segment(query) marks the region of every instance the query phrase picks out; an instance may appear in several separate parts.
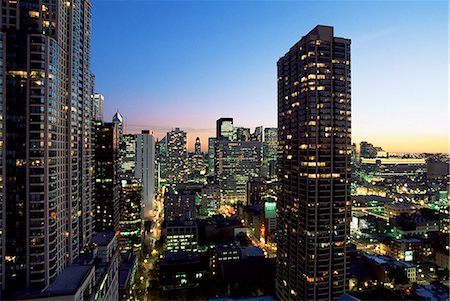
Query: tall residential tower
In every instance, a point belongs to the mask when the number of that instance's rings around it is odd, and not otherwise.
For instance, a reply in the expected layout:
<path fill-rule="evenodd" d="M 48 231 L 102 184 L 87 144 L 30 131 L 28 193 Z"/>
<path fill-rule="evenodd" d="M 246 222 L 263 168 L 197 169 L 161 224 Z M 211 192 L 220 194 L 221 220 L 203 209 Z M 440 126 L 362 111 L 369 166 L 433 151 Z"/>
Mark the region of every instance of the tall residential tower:
<path fill-rule="evenodd" d="M 317 26 L 292 47 L 278 62 L 278 137 L 279 141 L 278 164 L 278 177 L 280 181 L 280 193 L 278 199 L 278 230 L 276 290 L 279 300 L 336 300 L 346 291 L 348 279 L 349 263 L 347 247 L 351 209 L 349 184 L 351 173 L 350 157 L 351 151 L 351 136 L 350 39 L 334 37 L 333 27 Z"/>
<path fill-rule="evenodd" d="M 149 218 L 152 214 L 155 191 L 155 140 L 152 132 L 148 130 L 142 130 L 141 134 L 136 134 L 136 150 L 135 177 L 141 180 L 142 185 L 143 205 L 143 218 Z"/>
<path fill-rule="evenodd" d="M 0 298 L 14 298 L 16 292 L 23 289 L 40 289 L 52 283 L 59 273 L 78 257 L 82 248 L 93 236 L 93 130 L 93 76 L 90 69 L 91 13 L 91 4 L 89 0 L 66 1 L 55 0 L 39 1 L 23 0 L 19 1 L 0 1 L 0 9 L 2 13 L 0 39 L 0 77 L 1 81 L 0 100 L 0 174 L 0 278 L 1 290 L 9 292 Z"/>

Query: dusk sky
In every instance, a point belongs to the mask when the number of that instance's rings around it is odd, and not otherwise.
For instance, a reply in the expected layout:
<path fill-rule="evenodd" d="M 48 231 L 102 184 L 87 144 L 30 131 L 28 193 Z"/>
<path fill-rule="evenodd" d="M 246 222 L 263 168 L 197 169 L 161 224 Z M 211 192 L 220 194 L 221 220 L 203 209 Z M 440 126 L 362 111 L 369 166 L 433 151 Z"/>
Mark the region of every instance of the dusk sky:
<path fill-rule="evenodd" d="M 93 0 L 93 33 L 91 57 L 97 92 L 105 95 L 105 119 L 110 120 L 117 109 L 124 115 L 126 132 L 138 132 L 142 129 L 151 129 L 159 139 L 171 128 L 179 127 L 187 131 L 190 150 L 197 135 L 201 138 L 203 151 L 207 148 L 207 138 L 215 135 L 215 121 L 221 117 L 233 117 L 236 125 L 254 128 L 256 126 L 277 127 L 277 77 L 276 62 L 296 42 L 318 24 L 334 26 L 335 35 L 352 39 L 352 140 L 357 143 L 366 140 L 391 152 L 448 152 L 448 1 L 275 1 L 121 1 Z"/>

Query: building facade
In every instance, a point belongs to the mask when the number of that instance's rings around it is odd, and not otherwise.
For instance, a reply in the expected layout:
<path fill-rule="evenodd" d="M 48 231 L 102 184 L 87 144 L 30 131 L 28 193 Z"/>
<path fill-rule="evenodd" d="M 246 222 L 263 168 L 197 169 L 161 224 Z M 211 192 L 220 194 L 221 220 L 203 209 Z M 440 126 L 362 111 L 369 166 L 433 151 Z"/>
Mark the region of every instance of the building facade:
<path fill-rule="evenodd" d="M 167 177 L 168 170 L 167 169 L 167 136 L 164 136 L 161 140 L 157 141 L 155 146 L 156 168 L 157 178 L 158 188 L 161 184 L 161 183 L 166 181 Z"/>
<path fill-rule="evenodd" d="M 122 138 L 122 142 L 120 146 L 121 150 L 118 154 L 122 157 L 121 159 L 122 169 L 121 167 L 122 173 L 121 177 L 127 177 L 129 178 L 134 177 L 135 173 L 136 163 L 136 134 L 125 134 Z"/>
<path fill-rule="evenodd" d="M 170 183 L 182 183 L 187 180 L 188 172 L 188 164 L 187 141 L 187 134 L 183 131 L 176 127 L 175 129 L 167 133 L 167 178 Z"/>
<path fill-rule="evenodd" d="M 238 141 L 234 142 L 227 139 L 221 139 L 216 141 L 216 149 L 215 168 L 217 180 L 220 189 L 221 201 L 230 203 L 241 202 L 245 203 L 247 199 L 247 182 L 254 177 L 259 177 L 261 168 L 262 158 L 262 142 L 254 141 Z"/>
<path fill-rule="evenodd" d="M 121 195 L 120 214 L 119 229 L 120 231 L 119 244 L 121 252 L 132 251 L 137 251 L 141 249 L 142 243 L 142 217 L 141 215 L 143 202 L 142 201 L 142 185 L 140 180 L 133 178 L 121 179 Z"/>
<path fill-rule="evenodd" d="M 0 75 L 1 79 L 0 106 L 0 159 L 0 262 L 1 270 L 0 275 L 1 299 L 13 298 L 20 289 L 41 289 L 52 283 L 61 272 L 78 257 L 81 249 L 93 236 L 93 192 L 94 188 L 93 167 L 93 76 L 90 69 L 91 3 L 87 0 L 68 2 L 51 0 L 47 1 L 1 1 L 0 6 L 2 13 L 0 40 Z"/>
<path fill-rule="evenodd" d="M 231 141 L 235 141 L 236 139 L 236 130 L 233 124 L 233 118 L 221 118 L 216 121 L 216 139 L 227 139 Z"/>
<path fill-rule="evenodd" d="M 136 134 L 136 154 L 135 177 L 141 181 L 143 194 L 143 218 L 147 218 L 152 216 L 153 206 L 155 191 L 155 141 L 153 135 L 147 130 L 143 130 L 141 134 Z"/>
<path fill-rule="evenodd" d="M 216 138 L 212 137 L 208 138 L 208 176 L 214 176 L 215 174 L 215 146 Z"/>
<path fill-rule="evenodd" d="M 95 231 L 117 231 L 119 228 L 119 223 L 120 213 L 119 209 L 120 191 L 120 184 L 118 181 L 118 159 L 119 149 L 117 125 L 113 123 L 104 123 L 101 121 L 96 121 L 95 124 L 95 205 Z"/>
<path fill-rule="evenodd" d="M 351 175 L 350 158 L 351 153 L 350 66 L 350 40 L 333 36 L 333 27 L 317 26 L 292 47 L 278 62 L 278 131 L 279 151 L 278 155 L 280 190 L 277 203 L 278 217 L 276 292 L 279 300 L 337 300 L 346 291 L 350 266 L 347 251 L 347 243 L 350 226 L 351 208 L 349 184 Z"/>
<path fill-rule="evenodd" d="M 261 176 L 265 177 L 267 179 L 276 180 L 277 175 L 276 174 L 276 167 L 278 151 L 278 128 L 264 128 L 263 145 L 263 164 L 261 172 Z"/>

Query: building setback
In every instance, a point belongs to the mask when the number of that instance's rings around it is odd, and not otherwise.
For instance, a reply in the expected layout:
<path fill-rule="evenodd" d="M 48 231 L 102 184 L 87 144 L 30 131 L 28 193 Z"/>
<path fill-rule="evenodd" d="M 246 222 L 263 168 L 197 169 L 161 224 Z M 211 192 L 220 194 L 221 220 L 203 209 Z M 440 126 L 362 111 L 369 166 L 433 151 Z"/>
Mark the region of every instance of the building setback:
<path fill-rule="evenodd" d="M 317 26 L 292 47 L 278 62 L 278 137 L 279 141 L 278 164 L 278 178 L 280 182 L 280 191 L 277 205 L 278 213 L 277 227 L 278 231 L 276 287 L 277 297 L 281 300 L 337 300 L 346 291 L 350 263 L 346 252 L 351 210 L 349 183 L 351 174 L 350 159 L 351 152 L 350 65 L 350 40 L 333 36 L 333 27 Z"/>
<path fill-rule="evenodd" d="M 0 287 L 3 292 L 0 299 L 14 298 L 17 291 L 25 289 L 41 289 L 52 283 L 63 270 L 79 256 L 80 251 L 93 235 L 93 156 L 92 133 L 94 108 L 93 101 L 93 77 L 90 70 L 91 4 L 90 0 L 82 0 L 69 2 L 52 0 L 44 1 L 1 1 L 0 6 L 2 17 L 0 37 L 0 77 L 1 81 L 0 100 L 0 237 Z"/>

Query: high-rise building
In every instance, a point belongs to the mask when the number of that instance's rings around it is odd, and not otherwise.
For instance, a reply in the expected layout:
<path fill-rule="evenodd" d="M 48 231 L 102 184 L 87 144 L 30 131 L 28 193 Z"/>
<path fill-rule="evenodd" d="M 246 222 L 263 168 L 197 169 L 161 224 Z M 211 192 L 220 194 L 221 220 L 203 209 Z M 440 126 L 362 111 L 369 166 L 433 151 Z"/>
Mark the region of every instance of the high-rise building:
<path fill-rule="evenodd" d="M 223 139 L 225 138 L 231 141 L 235 141 L 236 139 L 236 131 L 234 126 L 233 125 L 233 118 L 221 118 L 217 120 L 216 125 L 216 138 L 219 139 Z"/>
<path fill-rule="evenodd" d="M 142 237 L 141 233 L 142 229 L 142 185 L 140 181 L 134 178 L 121 179 L 121 194 L 120 215 L 120 219 L 119 223 L 120 231 L 119 243 L 121 252 L 132 250 L 133 251 L 137 251 L 141 249 L 142 241 Z"/>
<path fill-rule="evenodd" d="M 112 119 L 112 123 L 113 123 L 116 125 L 117 129 L 118 137 L 120 137 L 123 135 L 124 119 L 120 112 L 118 111 L 113 115 Z"/>
<path fill-rule="evenodd" d="M 1 148 L 0 185 L 0 287 L 4 293 L 0 299 L 14 298 L 17 291 L 30 288 L 40 289 L 52 283 L 61 272 L 78 257 L 81 249 L 93 236 L 93 157 L 92 132 L 94 113 L 93 96 L 93 76 L 90 69 L 91 5 L 90 0 L 82 0 L 69 2 L 52 0 L 44 1 L 1 1 L 0 6 L 2 14 L 0 41 L 0 57 L 2 88 L 0 92 L 0 142 Z"/>
<path fill-rule="evenodd" d="M 241 202 L 245 203 L 247 198 L 247 182 L 254 177 L 259 177 L 261 168 L 262 158 L 262 142 L 254 141 L 230 141 L 227 139 L 221 139 L 216 141 L 215 166 L 215 170 L 221 196 L 221 201 L 233 203 L 237 202 Z"/>
<path fill-rule="evenodd" d="M 94 151 L 95 164 L 95 231 L 115 231 L 119 230 L 119 223 L 120 213 L 119 209 L 120 187 L 118 180 L 118 156 L 119 152 L 118 133 L 117 125 L 114 123 L 104 123 L 101 121 L 95 121 L 95 153 Z"/>
<path fill-rule="evenodd" d="M 196 216 L 197 215 L 196 208 L 196 200 L 197 196 L 196 192 L 191 189 L 178 188 L 173 190 L 171 189 L 167 191 L 164 197 L 164 219 L 167 221 L 172 221 L 187 220 Z"/>
<path fill-rule="evenodd" d="M 264 128 L 263 145 L 263 160 L 262 173 L 261 175 L 267 179 L 272 179 L 272 180 L 276 179 L 276 168 L 278 148 L 278 128 Z"/>
<path fill-rule="evenodd" d="M 333 27 L 317 26 L 292 47 L 278 62 L 278 127 L 279 135 L 278 176 L 280 183 L 280 191 L 277 202 L 278 218 L 276 293 L 279 300 L 337 300 L 346 290 L 348 286 L 349 261 L 347 247 L 351 213 L 350 189 L 351 167 L 350 163 L 351 147 L 351 126 L 350 49 L 350 40 L 333 36 Z"/>
<path fill-rule="evenodd" d="M 215 174 L 215 146 L 216 138 L 212 137 L 208 138 L 208 176 L 214 176 Z"/>
<path fill-rule="evenodd" d="M 202 154 L 201 149 L 201 144 L 200 139 L 201 138 L 197 137 L 195 143 L 195 153 L 196 155 L 200 155 Z"/>
<path fill-rule="evenodd" d="M 123 163 L 122 161 L 125 155 L 125 151 L 126 149 L 123 144 L 124 142 L 123 138 L 124 126 L 124 119 L 122 115 L 121 115 L 119 111 L 118 111 L 113 115 L 112 119 L 112 123 L 116 126 L 118 144 L 119 148 L 118 150 L 119 154 L 118 155 L 117 164 L 118 174 L 122 176 L 123 172 L 122 167 L 123 167 Z"/>
<path fill-rule="evenodd" d="M 157 167 L 156 165 L 158 187 L 162 181 L 166 181 L 167 177 L 168 177 L 167 160 L 167 136 L 164 136 L 162 139 L 156 142 L 155 151 L 156 161 Z"/>
<path fill-rule="evenodd" d="M 141 180 L 142 185 L 143 189 L 143 201 L 144 205 L 143 210 L 143 218 L 151 217 L 153 208 L 153 204 L 155 192 L 155 143 L 154 136 L 147 130 L 143 130 L 141 134 L 136 134 L 136 154 L 135 177 Z"/>
<path fill-rule="evenodd" d="M 188 177 L 188 181 L 193 182 L 197 182 L 197 183 L 201 182 L 206 183 L 206 175 L 208 167 L 204 155 L 201 151 L 201 147 L 200 138 L 197 136 L 195 144 L 195 149 L 194 153 L 188 153 L 188 171 L 189 169 Z"/>
<path fill-rule="evenodd" d="M 250 128 L 238 127 L 236 129 L 236 137 L 238 141 L 250 141 L 252 137 L 251 133 L 250 132 Z"/>
<path fill-rule="evenodd" d="M 176 129 L 167 133 L 167 169 L 168 181 L 171 183 L 182 183 L 187 180 L 188 170 L 187 136 L 186 133 L 178 128 L 174 128 Z"/>
<path fill-rule="evenodd" d="M 103 95 L 99 93 L 95 93 L 94 95 L 93 93 L 93 118 L 100 121 L 103 120 L 104 110 L 104 97 Z"/>
<path fill-rule="evenodd" d="M 252 135 L 251 140 L 254 141 L 258 141 L 262 142 L 263 140 L 263 127 L 261 126 L 257 127 L 256 126 L 254 133 Z"/>
<path fill-rule="evenodd" d="M 134 177 L 135 173 L 136 161 L 136 134 L 125 134 L 122 138 L 122 143 L 120 146 L 121 150 L 118 154 L 122 157 L 121 160 L 122 168 L 121 166 L 122 173 L 121 177 L 125 177 L 129 178 Z"/>

